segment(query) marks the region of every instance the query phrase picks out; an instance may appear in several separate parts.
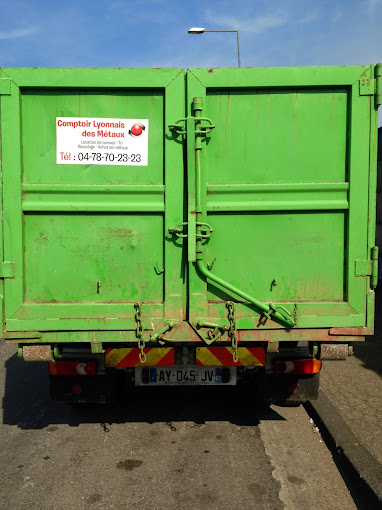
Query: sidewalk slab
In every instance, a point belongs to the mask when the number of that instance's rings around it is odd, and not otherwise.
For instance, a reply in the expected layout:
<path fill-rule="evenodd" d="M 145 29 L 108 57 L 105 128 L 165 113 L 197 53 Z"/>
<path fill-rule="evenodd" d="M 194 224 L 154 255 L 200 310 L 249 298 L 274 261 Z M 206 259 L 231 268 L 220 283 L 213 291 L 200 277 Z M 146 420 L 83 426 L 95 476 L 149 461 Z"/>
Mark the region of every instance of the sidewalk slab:
<path fill-rule="evenodd" d="M 360 444 L 358 437 L 352 432 L 337 409 L 328 398 L 324 392 L 320 390 L 318 401 L 309 402 L 321 423 L 316 423 L 321 427 L 323 426 L 332 439 L 339 452 L 343 455 L 377 498 L 382 502 L 382 464 L 364 445 Z"/>
<path fill-rule="evenodd" d="M 376 298 L 375 336 L 367 337 L 365 342 L 354 343 L 354 355 L 349 357 L 344 361 L 336 360 L 323 362 L 323 367 L 320 376 L 320 390 L 318 400 L 310 403 L 312 407 L 339 450 L 348 460 L 357 472 L 378 498 L 382 502 L 382 339 L 382 289 L 377 289 Z"/>
<path fill-rule="evenodd" d="M 344 361 L 324 361 L 320 381 L 320 385 L 323 392 L 340 414 L 352 433 L 358 438 L 357 443 L 362 444 L 382 463 L 382 407 L 381 403 L 382 393 L 382 377 L 375 371 L 369 368 L 369 364 L 355 355 Z M 360 349 L 373 351 L 375 339 L 370 338 L 362 345 Z M 355 346 L 355 353 L 359 351 L 359 346 Z M 382 365 L 382 351 L 380 358 Z"/>

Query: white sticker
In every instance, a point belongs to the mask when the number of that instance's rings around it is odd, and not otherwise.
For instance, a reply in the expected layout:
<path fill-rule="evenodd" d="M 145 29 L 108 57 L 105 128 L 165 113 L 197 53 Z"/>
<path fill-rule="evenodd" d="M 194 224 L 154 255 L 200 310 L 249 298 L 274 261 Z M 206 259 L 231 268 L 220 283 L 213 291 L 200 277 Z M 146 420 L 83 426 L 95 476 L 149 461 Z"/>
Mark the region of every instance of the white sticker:
<path fill-rule="evenodd" d="M 102 165 L 115 165 L 148 166 L 148 119 L 130 119 L 71 117 L 56 117 L 56 130 L 57 164 Z"/>

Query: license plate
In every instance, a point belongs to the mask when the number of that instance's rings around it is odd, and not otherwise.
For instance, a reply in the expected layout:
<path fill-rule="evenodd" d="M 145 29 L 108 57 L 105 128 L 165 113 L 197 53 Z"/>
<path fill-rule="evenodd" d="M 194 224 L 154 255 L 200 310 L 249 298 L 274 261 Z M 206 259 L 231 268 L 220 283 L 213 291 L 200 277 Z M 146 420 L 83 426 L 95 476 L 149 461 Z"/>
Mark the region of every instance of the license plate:
<path fill-rule="evenodd" d="M 161 385 L 236 385 L 236 367 L 200 367 L 196 366 L 190 367 L 175 367 L 137 367 L 135 370 L 135 382 L 136 386 Z"/>

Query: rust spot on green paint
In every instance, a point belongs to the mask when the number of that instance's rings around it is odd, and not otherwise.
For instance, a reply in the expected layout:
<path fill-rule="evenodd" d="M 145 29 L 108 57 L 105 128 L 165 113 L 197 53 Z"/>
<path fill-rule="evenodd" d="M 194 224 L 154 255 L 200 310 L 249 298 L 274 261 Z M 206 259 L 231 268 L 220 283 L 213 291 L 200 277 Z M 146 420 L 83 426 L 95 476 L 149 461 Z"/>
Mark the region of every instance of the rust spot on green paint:
<path fill-rule="evenodd" d="M 48 239 L 45 235 L 44 237 L 44 233 L 42 232 L 39 233 L 39 238 L 37 240 L 49 241 L 48 240 Z"/>
<path fill-rule="evenodd" d="M 106 236 L 116 238 L 124 238 L 141 237 L 142 235 L 143 234 L 132 229 L 120 228 L 110 228 L 108 229 L 104 229 L 103 232 Z"/>

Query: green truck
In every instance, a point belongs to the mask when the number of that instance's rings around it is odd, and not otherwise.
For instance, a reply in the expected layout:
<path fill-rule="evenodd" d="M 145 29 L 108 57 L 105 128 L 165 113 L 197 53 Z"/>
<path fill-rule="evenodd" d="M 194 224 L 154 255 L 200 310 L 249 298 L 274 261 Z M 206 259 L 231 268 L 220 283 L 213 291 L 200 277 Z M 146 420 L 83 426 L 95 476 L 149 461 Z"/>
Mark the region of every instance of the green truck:
<path fill-rule="evenodd" d="M 121 387 L 177 385 L 253 385 L 255 400 L 302 402 L 316 397 L 322 358 L 346 356 L 350 345 L 374 333 L 374 292 L 378 279 L 378 250 L 375 244 L 377 110 L 381 103 L 381 63 L 376 66 L 212 69 L 57 69 L 4 68 L 0 74 L 1 186 L 2 227 L 0 273 L 3 338 L 18 345 L 18 355 L 26 361 L 47 361 L 52 399 L 77 402 L 105 402 L 113 399 Z"/>

